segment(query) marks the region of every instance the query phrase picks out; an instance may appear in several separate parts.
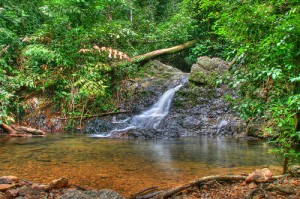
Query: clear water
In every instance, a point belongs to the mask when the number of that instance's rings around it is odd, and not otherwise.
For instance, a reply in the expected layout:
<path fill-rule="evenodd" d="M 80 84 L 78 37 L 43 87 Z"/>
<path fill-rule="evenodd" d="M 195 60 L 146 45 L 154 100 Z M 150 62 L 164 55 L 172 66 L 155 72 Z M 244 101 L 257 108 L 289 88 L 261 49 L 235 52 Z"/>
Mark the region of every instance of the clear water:
<path fill-rule="evenodd" d="M 42 183 L 48 183 L 63 176 L 69 178 L 72 183 L 88 188 L 100 189 L 105 188 L 113 189 L 126 196 L 148 187 L 157 186 L 164 188 L 175 186 L 196 178 L 209 175 L 235 173 L 250 172 L 257 168 L 269 167 L 277 174 L 281 171 L 275 158 L 267 152 L 270 146 L 262 142 L 242 142 L 232 138 L 226 137 L 201 137 L 183 138 L 176 140 L 138 141 L 134 140 L 122 140 L 69 135 L 50 135 L 45 137 L 19 138 L 0 138 L 0 176 L 7 175 L 15 175 L 25 179 Z"/>

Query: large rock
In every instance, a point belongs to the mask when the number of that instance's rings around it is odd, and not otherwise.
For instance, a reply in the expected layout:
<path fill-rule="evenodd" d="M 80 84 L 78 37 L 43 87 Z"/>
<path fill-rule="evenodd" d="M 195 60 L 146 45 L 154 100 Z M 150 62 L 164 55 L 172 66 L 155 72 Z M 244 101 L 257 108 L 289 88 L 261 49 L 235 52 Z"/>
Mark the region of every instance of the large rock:
<path fill-rule="evenodd" d="M 116 192 L 112 190 L 106 189 L 98 191 L 81 191 L 77 190 L 65 193 L 65 194 L 58 198 L 61 199 L 125 199 L 125 198 Z"/>
<path fill-rule="evenodd" d="M 191 70 L 190 80 L 194 82 L 206 85 L 214 86 L 216 81 L 216 78 L 220 75 L 224 74 L 224 73 L 227 69 L 229 64 L 226 62 L 218 58 L 210 58 L 206 56 L 202 56 L 204 57 L 200 57 L 197 59 L 197 63 L 193 64 Z"/>

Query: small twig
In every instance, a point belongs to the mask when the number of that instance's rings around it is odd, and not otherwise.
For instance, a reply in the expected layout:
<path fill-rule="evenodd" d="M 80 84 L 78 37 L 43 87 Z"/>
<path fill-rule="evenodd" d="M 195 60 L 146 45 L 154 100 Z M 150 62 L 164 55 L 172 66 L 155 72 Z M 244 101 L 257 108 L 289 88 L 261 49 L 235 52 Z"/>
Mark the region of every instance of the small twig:
<path fill-rule="evenodd" d="M 85 116 L 79 116 L 64 118 L 54 118 L 57 119 L 61 120 L 76 119 L 84 119 L 97 117 L 101 117 L 109 115 L 113 115 L 123 113 L 130 113 L 130 111 L 121 111 L 117 112 L 109 112 L 95 115 Z"/>
<path fill-rule="evenodd" d="M 137 199 L 149 199 L 154 197 L 158 195 L 163 192 L 162 189 L 161 191 L 157 191 L 157 192 L 150 193 L 146 195 L 141 196 L 141 198 L 138 197 Z"/>

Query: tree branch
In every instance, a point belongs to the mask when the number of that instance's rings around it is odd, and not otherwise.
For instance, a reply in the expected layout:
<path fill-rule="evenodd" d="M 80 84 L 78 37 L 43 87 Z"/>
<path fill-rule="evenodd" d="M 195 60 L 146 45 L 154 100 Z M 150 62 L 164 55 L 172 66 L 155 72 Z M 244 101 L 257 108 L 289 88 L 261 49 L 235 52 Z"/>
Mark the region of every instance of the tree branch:
<path fill-rule="evenodd" d="M 172 188 L 163 192 L 155 197 L 156 198 L 167 198 L 174 195 L 175 194 L 191 187 L 197 186 L 205 182 L 213 180 L 224 181 L 241 181 L 246 179 L 246 177 L 245 176 L 235 175 L 225 175 L 223 176 L 217 175 L 215 176 L 209 176 L 197 179 L 186 184 Z"/>
<path fill-rule="evenodd" d="M 57 119 L 61 120 L 76 119 L 84 119 L 97 117 L 101 117 L 110 115 L 114 115 L 124 113 L 130 113 L 130 111 L 121 111 L 117 112 L 109 112 L 95 115 L 85 116 L 77 116 L 65 118 L 54 118 Z"/>

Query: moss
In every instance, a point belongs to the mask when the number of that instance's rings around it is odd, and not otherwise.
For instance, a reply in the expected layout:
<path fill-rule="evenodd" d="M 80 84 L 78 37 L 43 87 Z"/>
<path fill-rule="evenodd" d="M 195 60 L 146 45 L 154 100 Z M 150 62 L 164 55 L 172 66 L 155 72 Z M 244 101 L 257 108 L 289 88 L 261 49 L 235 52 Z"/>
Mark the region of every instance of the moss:
<path fill-rule="evenodd" d="M 201 71 L 198 71 L 198 72 L 191 74 L 190 79 L 192 81 L 196 83 L 198 83 L 211 86 L 211 87 L 215 87 L 216 85 L 216 81 L 218 78 L 218 73 L 216 72 L 205 73 Z"/>

